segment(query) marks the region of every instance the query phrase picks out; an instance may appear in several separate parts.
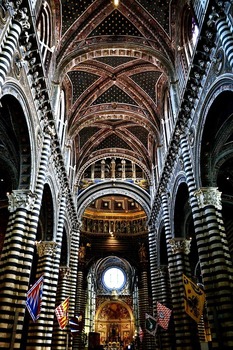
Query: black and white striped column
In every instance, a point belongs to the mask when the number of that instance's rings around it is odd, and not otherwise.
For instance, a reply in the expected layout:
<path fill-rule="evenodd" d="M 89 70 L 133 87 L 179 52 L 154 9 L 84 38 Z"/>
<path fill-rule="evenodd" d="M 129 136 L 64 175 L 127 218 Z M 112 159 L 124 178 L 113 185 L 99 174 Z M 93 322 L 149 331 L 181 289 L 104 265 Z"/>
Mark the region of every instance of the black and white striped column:
<path fill-rule="evenodd" d="M 198 330 L 197 325 L 186 313 L 184 308 L 183 289 L 183 284 L 182 277 L 183 273 L 190 277 L 191 272 L 189 259 L 188 255 L 190 251 L 190 240 L 182 238 L 174 238 L 170 240 L 170 244 L 173 252 L 171 257 L 173 261 L 169 263 L 169 268 L 171 283 L 171 290 L 173 306 L 173 317 L 175 330 L 176 350 L 189 350 L 191 349 L 196 350 L 200 349 L 200 345 L 198 335 Z"/>
<path fill-rule="evenodd" d="M 43 292 L 42 299 L 42 304 L 40 316 L 36 323 L 30 320 L 27 338 L 25 341 L 27 344 L 26 349 L 43 348 L 45 350 L 50 350 L 52 341 L 52 332 L 54 320 L 54 309 L 56 297 L 56 290 L 57 286 L 54 282 L 54 277 L 57 276 L 57 269 L 53 270 L 53 268 L 56 258 L 57 243 L 53 241 L 42 241 L 37 243 L 37 252 L 38 256 L 37 271 L 37 279 L 43 274 L 44 278 Z"/>
<path fill-rule="evenodd" d="M 1 322 L 0 326 L 1 340 L 1 345 L 7 349 L 14 345 L 14 349 L 19 349 L 21 345 L 23 324 L 25 311 L 26 294 L 29 288 L 30 272 L 34 254 L 39 215 L 45 180 L 50 152 L 51 133 L 49 131 L 44 134 L 45 135 L 37 178 L 37 183 L 35 193 L 23 190 L 16 190 L 12 193 L 8 195 L 10 215 L 0 262 L 1 275 L 0 276 L 0 287 L 1 291 L 0 308 Z"/>
<path fill-rule="evenodd" d="M 149 247 L 149 256 L 150 264 L 151 284 L 152 294 L 153 310 L 157 309 L 156 308 L 156 302 L 157 298 L 156 298 L 158 287 L 157 282 L 158 284 L 157 277 L 158 258 L 157 249 L 157 239 L 158 241 L 157 235 L 155 232 L 155 227 L 151 227 L 150 226 L 148 235 Z"/>
<path fill-rule="evenodd" d="M 157 282 L 158 286 L 157 293 L 157 301 L 169 308 L 173 309 L 172 302 L 171 287 L 171 283 L 170 279 L 171 277 L 169 274 L 169 261 L 172 261 L 171 255 L 172 251 L 170 243 L 169 243 L 172 238 L 171 227 L 170 215 L 169 206 L 169 200 L 166 192 L 162 192 L 161 195 L 164 226 L 166 243 L 167 252 L 168 260 L 168 266 L 162 266 L 158 267 L 157 272 Z M 174 326 L 172 321 L 173 317 L 172 313 L 170 324 L 169 322 L 169 327 L 167 331 L 160 332 L 160 340 L 164 349 L 170 349 L 173 342 L 174 344 Z"/>
<path fill-rule="evenodd" d="M 150 350 L 155 349 L 155 338 L 147 332 L 144 330 L 145 320 L 146 313 L 150 315 L 152 315 L 153 312 L 152 307 L 149 303 L 149 299 L 148 278 L 148 273 L 147 271 L 148 267 L 148 263 L 147 259 L 140 261 L 140 265 L 139 286 L 138 290 L 139 294 L 139 318 L 140 324 L 142 328 L 144 331 L 143 343 L 142 344 L 143 349 L 145 349 Z"/>
<path fill-rule="evenodd" d="M 176 344 L 176 350 L 193 349 L 199 349 L 200 346 L 197 335 L 197 328 L 193 327 L 192 320 L 187 315 L 184 310 L 183 291 L 183 283 L 182 278 L 183 272 L 190 276 L 190 265 L 188 256 L 190 245 L 190 240 L 186 240 L 185 238 L 175 238 L 172 236 L 169 210 L 169 204 L 167 196 L 164 192 L 162 198 L 163 214 L 165 229 L 166 240 L 167 244 L 168 262 L 170 288 L 172 307 L 172 320 L 170 328 L 170 339 L 162 339 L 168 344 L 173 340 Z M 174 330 L 173 326 L 172 322 L 174 322 Z M 164 305 L 168 307 L 171 305 Z M 169 337 L 167 333 L 167 338 Z M 177 236 L 179 233 L 176 233 Z"/>
<path fill-rule="evenodd" d="M 207 303 L 208 318 L 210 326 L 212 339 L 213 339 L 212 345 L 213 349 L 229 349 L 233 346 L 232 339 L 232 335 L 229 329 L 233 327 L 232 318 L 233 313 L 232 309 L 233 303 L 232 297 L 233 293 L 232 288 L 232 266 L 222 218 L 221 209 L 221 200 L 220 195 L 216 188 L 201 189 L 197 190 L 195 184 L 189 146 L 186 135 L 181 135 L 181 149 L 183 157 L 183 163 L 186 175 L 194 223 L 198 253 Z"/>
<path fill-rule="evenodd" d="M 75 314 L 79 314 L 81 311 L 84 316 L 85 314 L 85 308 L 87 301 L 87 287 L 85 267 L 86 262 L 84 258 L 83 260 L 79 261 L 78 269 L 77 274 L 76 295 L 75 310 Z M 77 350 L 82 348 L 82 334 L 79 334 L 78 336 L 74 338 L 73 345 L 73 350 Z M 78 255 L 78 250 L 77 253 Z"/>
<path fill-rule="evenodd" d="M 30 191 L 22 190 L 16 190 L 8 195 L 9 203 L 9 208 L 10 214 L 0 262 L 0 268 L 1 272 L 0 277 L 0 317 L 1 321 L 0 325 L 1 345 L 3 348 L 7 349 L 14 344 L 14 349 L 20 348 L 21 336 L 22 334 L 25 306 L 26 293 L 28 289 L 29 275 L 35 246 L 34 245 L 35 235 L 30 231 L 30 227 L 34 224 L 29 221 L 30 213 L 30 203 L 33 203 L 34 197 Z"/>
<path fill-rule="evenodd" d="M 231 331 L 233 327 L 233 275 L 232 264 L 221 211 L 222 207 L 221 202 L 221 195 L 217 188 L 209 187 L 211 188 L 201 188 L 195 193 L 203 218 L 203 232 L 202 237 L 199 241 L 200 260 L 202 268 L 202 274 L 207 303 L 207 307 L 212 338 L 212 349 L 229 349 L 233 348 L 233 335 Z"/>
<path fill-rule="evenodd" d="M 217 32 L 220 38 L 225 52 L 225 56 L 226 56 L 229 62 L 231 67 L 233 68 L 233 35 L 231 31 L 225 18 L 224 17 L 220 17 L 216 22 L 216 24 Z"/>
<path fill-rule="evenodd" d="M 1 46 L 0 59 L 0 92 L 5 81 L 7 74 L 9 71 L 12 61 L 13 56 L 18 44 L 19 38 L 21 34 L 24 29 L 29 29 L 30 25 L 28 21 L 28 17 L 26 14 L 24 9 L 22 9 L 17 11 L 17 15 L 12 18 L 10 22 L 6 37 L 4 39 L 3 45 Z"/>

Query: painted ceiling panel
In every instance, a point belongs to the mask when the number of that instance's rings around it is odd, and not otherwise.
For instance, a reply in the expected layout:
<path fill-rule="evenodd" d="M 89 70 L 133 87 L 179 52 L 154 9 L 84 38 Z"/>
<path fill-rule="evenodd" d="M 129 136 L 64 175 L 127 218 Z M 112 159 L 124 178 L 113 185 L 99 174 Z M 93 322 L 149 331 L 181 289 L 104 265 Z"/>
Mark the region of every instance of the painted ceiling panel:
<path fill-rule="evenodd" d="M 168 16 L 169 12 L 169 8 L 171 0 L 137 0 L 144 8 L 146 10 L 158 21 L 165 31 L 169 34 L 169 18 Z"/>
<path fill-rule="evenodd" d="M 160 119 L 163 114 L 160 103 L 156 103 L 162 98 L 170 80 L 169 74 L 174 68 L 174 48 L 172 41 L 171 23 L 175 20 L 173 11 L 170 7 L 171 0 L 119 0 L 119 6 L 115 7 L 112 0 L 61 0 L 62 10 L 62 37 L 60 49 L 57 55 L 57 63 L 61 70 L 58 74 L 64 77 L 63 84 L 65 91 L 67 106 L 66 115 L 68 124 L 67 131 L 76 148 L 76 162 L 80 165 L 79 170 L 85 168 L 85 164 L 90 164 L 92 155 L 98 157 L 107 153 L 115 157 L 118 149 L 121 156 L 125 154 L 136 163 L 140 157 L 147 168 L 145 172 L 150 174 L 157 151 L 156 146 L 160 139 Z M 150 146 L 148 141 L 150 134 Z"/>
<path fill-rule="evenodd" d="M 131 127 L 127 128 L 131 133 L 135 135 L 135 137 L 136 137 L 141 141 L 143 145 L 147 148 L 148 138 L 148 132 L 145 128 L 138 126 L 133 126 L 135 127 Z"/>
<path fill-rule="evenodd" d="M 147 71 L 149 72 L 143 72 L 136 74 L 132 75 L 131 78 L 134 82 L 142 88 L 152 99 L 152 100 L 156 101 L 156 91 L 155 87 L 158 80 L 161 75 L 161 72 L 151 71 Z"/>
<path fill-rule="evenodd" d="M 80 139 L 80 148 L 82 148 L 87 141 L 97 132 L 99 131 L 99 128 L 95 127 L 87 127 L 89 128 L 84 128 L 80 131 L 79 135 Z"/>
<path fill-rule="evenodd" d="M 130 96 L 117 86 L 114 85 L 111 87 L 98 98 L 97 99 L 93 104 L 110 103 L 124 103 L 128 104 L 137 105 L 133 99 Z"/>
<path fill-rule="evenodd" d="M 124 16 L 117 10 L 114 10 L 102 23 L 93 30 L 89 36 L 111 35 L 117 35 L 115 36 L 122 35 L 134 36 L 138 37 L 142 36 L 139 30 Z"/>
<path fill-rule="evenodd" d="M 74 101 L 87 89 L 96 81 L 99 79 L 99 76 L 88 72 L 80 71 L 70 71 L 72 72 L 68 72 L 68 76 L 69 76 L 73 86 L 73 101 Z"/>
<path fill-rule="evenodd" d="M 124 57 L 118 56 L 120 57 L 114 56 L 110 56 L 106 57 L 102 57 L 95 59 L 98 61 L 106 64 L 112 67 L 117 67 L 121 65 L 132 61 L 136 59 L 135 58 L 129 57 Z"/>
<path fill-rule="evenodd" d="M 113 134 L 109 136 L 104 140 L 100 143 L 96 149 L 97 150 L 109 148 L 124 148 L 130 150 L 132 150 L 132 148 L 123 140 L 115 134 Z"/>
<path fill-rule="evenodd" d="M 64 34 L 68 29 L 79 16 L 96 0 L 85 0 L 81 1 L 73 0 L 62 0 L 62 10 L 63 14 L 62 31 Z"/>

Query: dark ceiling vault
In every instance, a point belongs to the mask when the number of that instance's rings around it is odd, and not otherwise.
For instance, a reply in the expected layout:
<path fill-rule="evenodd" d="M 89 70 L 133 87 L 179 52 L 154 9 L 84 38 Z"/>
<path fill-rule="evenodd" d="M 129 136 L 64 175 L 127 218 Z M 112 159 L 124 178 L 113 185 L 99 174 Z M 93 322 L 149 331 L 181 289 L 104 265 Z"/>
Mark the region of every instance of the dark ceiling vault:
<path fill-rule="evenodd" d="M 63 15 L 61 32 L 62 38 L 57 56 L 57 80 L 62 80 L 62 85 L 65 95 L 67 110 L 67 132 L 76 152 L 74 156 L 76 167 L 75 183 L 78 193 L 86 192 L 91 184 L 107 180 L 110 187 L 115 185 L 109 180 L 126 181 L 128 185 L 126 194 L 130 198 L 130 190 L 134 191 L 136 185 L 143 194 L 141 198 L 146 198 L 145 202 L 148 206 L 150 185 L 154 181 L 153 172 L 157 162 L 157 149 L 161 144 L 161 119 L 163 115 L 164 97 L 170 84 L 174 79 L 174 59 L 175 55 L 173 26 L 175 18 L 179 21 L 171 1 L 131 0 L 120 0 L 118 7 L 114 6 L 113 0 L 89 0 L 69 1 L 61 1 Z M 126 254 L 131 242 L 126 240 L 121 248 Z M 119 246 L 114 250 L 110 243 L 108 253 L 119 253 Z M 115 193 L 113 187 L 114 199 L 120 201 L 120 193 Z M 101 196 L 111 195 L 111 190 Z M 77 204 L 83 206 L 84 202 L 79 200 Z M 91 205 L 91 201 L 85 201 L 85 205 Z M 122 171 L 122 163 L 125 168 L 124 175 Z M 87 237 L 91 232 L 84 232 Z M 95 248 L 100 249 L 101 243 Z M 137 260 L 134 252 L 133 259 Z M 140 197 L 136 197 L 131 197 L 135 200 Z M 92 218 L 95 222 L 94 212 Z M 148 215 L 148 209 L 144 215 Z M 179 11 L 177 4 L 175 8 Z"/>

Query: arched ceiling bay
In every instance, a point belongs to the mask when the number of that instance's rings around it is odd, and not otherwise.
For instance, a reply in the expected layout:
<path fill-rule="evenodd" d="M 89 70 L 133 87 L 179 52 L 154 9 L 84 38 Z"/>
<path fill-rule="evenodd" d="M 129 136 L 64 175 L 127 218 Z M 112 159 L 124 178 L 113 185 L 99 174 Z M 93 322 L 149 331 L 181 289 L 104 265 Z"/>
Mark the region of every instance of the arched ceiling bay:
<path fill-rule="evenodd" d="M 145 173 L 151 173 L 156 159 L 156 149 L 160 141 L 160 120 L 163 114 L 163 96 L 173 76 L 174 55 L 172 42 L 173 28 L 171 24 L 174 16 L 171 1 L 167 0 L 158 1 L 144 0 L 121 0 L 116 8 L 111 0 L 61 0 L 63 15 L 61 33 L 62 37 L 60 49 L 57 55 L 57 79 L 61 79 L 66 99 L 68 130 L 68 134 L 75 146 L 76 153 L 77 175 L 94 157 L 117 156 L 122 158 L 140 160 L 142 168 L 146 169 Z"/>

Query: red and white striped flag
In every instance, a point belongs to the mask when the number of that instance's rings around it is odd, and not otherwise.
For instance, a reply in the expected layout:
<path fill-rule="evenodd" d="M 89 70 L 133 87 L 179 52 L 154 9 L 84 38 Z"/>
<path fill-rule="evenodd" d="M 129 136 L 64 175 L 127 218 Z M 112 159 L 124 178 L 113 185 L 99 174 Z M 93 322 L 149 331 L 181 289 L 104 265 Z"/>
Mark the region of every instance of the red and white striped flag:
<path fill-rule="evenodd" d="M 139 334 L 140 342 L 142 342 L 143 341 L 144 333 L 141 327 L 141 325 L 139 329 Z"/>
<path fill-rule="evenodd" d="M 166 330 L 168 329 L 168 327 L 172 310 L 171 310 L 165 306 L 158 302 L 157 303 L 157 321 L 158 325 L 159 325 Z"/>
<path fill-rule="evenodd" d="M 56 314 L 59 325 L 61 329 L 64 329 L 66 326 L 69 320 L 68 316 L 69 304 L 69 296 L 65 301 L 60 304 L 55 310 L 55 314 Z"/>

